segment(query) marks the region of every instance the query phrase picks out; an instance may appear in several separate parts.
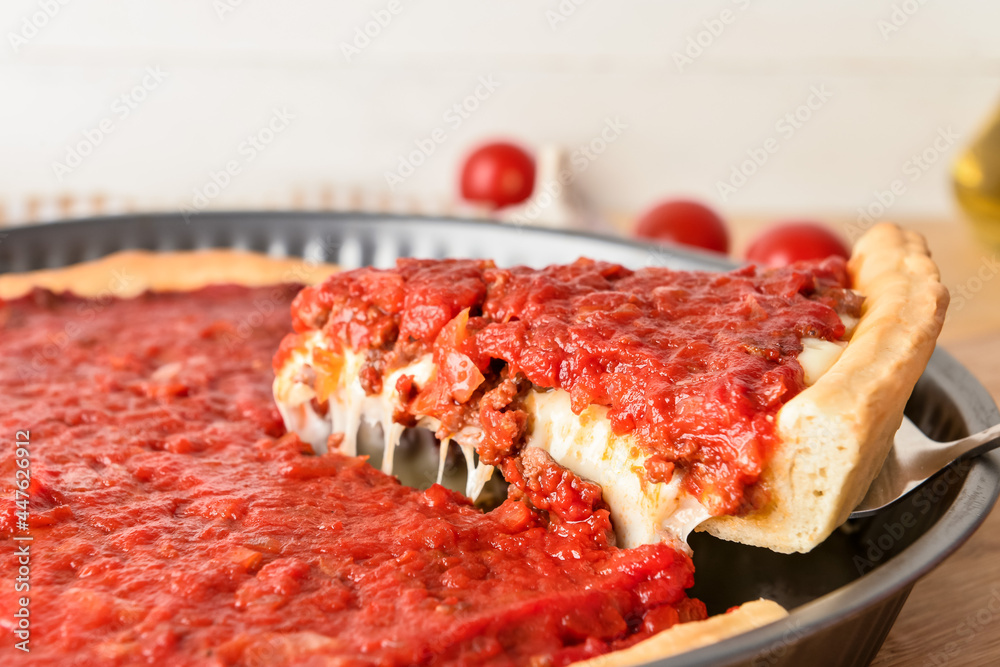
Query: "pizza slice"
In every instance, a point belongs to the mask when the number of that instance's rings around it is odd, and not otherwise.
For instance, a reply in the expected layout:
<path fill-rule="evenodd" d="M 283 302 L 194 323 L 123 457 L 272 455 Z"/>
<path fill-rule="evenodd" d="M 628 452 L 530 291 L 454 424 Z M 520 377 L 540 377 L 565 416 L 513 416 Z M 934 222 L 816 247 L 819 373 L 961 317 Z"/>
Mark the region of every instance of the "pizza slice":
<path fill-rule="evenodd" d="M 589 260 L 537 270 L 520 267 L 502 269 L 485 260 L 401 260 L 395 270 L 362 269 L 341 273 L 301 292 L 293 305 L 293 329 L 275 357 L 274 395 L 286 424 L 319 452 L 331 447 L 351 455 L 361 420 L 381 424 L 384 438 L 383 471 L 392 472 L 394 452 L 405 427 L 423 426 L 461 447 L 470 468 L 466 493 L 474 499 L 495 468 L 529 501 L 570 523 L 582 517 L 557 471 L 566 470 L 601 487 L 620 545 L 627 547 L 667 540 L 682 544 L 692 529 L 782 552 L 807 551 L 827 537 L 862 497 L 888 451 L 908 396 L 931 354 L 948 298 L 921 237 L 884 223 L 861 237 L 848 264 L 836 259 L 773 270 L 742 269 L 726 274 L 648 268 L 637 271 Z"/>

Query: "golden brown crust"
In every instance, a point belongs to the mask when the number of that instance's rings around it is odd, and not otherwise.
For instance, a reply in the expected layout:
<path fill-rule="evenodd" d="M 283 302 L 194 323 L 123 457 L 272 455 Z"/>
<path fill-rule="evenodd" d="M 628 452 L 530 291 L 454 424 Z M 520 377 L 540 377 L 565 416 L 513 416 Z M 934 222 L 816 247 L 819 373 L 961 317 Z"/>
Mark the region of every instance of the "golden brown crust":
<path fill-rule="evenodd" d="M 126 299 L 148 290 L 157 291 L 190 290 L 208 285 L 225 283 L 257 286 L 281 283 L 312 284 L 335 272 L 336 266 L 306 261 L 300 258 L 275 258 L 253 253 L 228 250 L 211 250 L 161 253 L 137 250 L 116 252 L 100 259 L 62 268 L 12 274 L 0 274 L 0 298 L 15 298 L 39 286 L 58 293 L 69 291 L 82 296 L 110 295 Z"/>
<path fill-rule="evenodd" d="M 15 298 L 39 286 L 58 292 L 71 291 L 82 296 L 111 295 L 126 298 L 147 290 L 158 291 L 189 290 L 212 284 L 226 283 L 252 286 L 290 282 L 315 283 L 336 270 L 332 265 L 318 265 L 298 259 L 278 259 L 244 252 L 215 250 L 194 252 L 154 253 L 143 251 L 126 251 L 113 254 L 101 259 L 64 268 L 17 274 L 0 274 L 0 298 Z M 778 604 L 767 600 L 751 601 L 730 612 L 701 621 L 676 625 L 627 649 L 576 664 L 591 667 L 625 667 L 663 658 L 707 645 L 757 628 L 787 616 L 787 612 Z"/>
<path fill-rule="evenodd" d="M 603 655 L 574 664 L 578 667 L 627 667 L 644 664 L 709 645 L 730 637 L 753 630 L 786 617 L 787 613 L 782 607 L 773 601 L 762 599 L 746 603 L 731 611 L 700 621 L 676 625 L 626 649 Z"/>
<path fill-rule="evenodd" d="M 699 528 L 722 538 L 783 552 L 808 551 L 826 538 L 861 501 L 892 446 L 893 436 L 901 422 L 905 403 L 930 356 L 943 323 L 949 297 L 921 236 L 884 222 L 872 228 L 856 244 L 849 265 L 854 288 L 866 297 L 861 319 L 844 353 L 828 372 L 784 406 L 778 415 L 777 428 L 782 442 L 762 478 L 771 493 L 770 505 L 746 516 L 718 517 L 707 521 Z"/>

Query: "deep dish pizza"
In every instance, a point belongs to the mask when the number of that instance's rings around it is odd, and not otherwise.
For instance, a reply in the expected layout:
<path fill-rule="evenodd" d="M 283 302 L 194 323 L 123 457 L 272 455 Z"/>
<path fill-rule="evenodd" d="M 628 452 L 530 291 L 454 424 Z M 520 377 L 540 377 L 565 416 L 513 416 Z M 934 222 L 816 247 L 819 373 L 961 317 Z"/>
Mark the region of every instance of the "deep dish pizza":
<path fill-rule="evenodd" d="M 321 451 L 333 435 L 335 448 L 353 455 L 360 420 L 380 422 L 385 437 L 383 470 L 391 473 L 394 449 L 405 426 L 424 425 L 461 445 L 471 466 L 467 494 L 474 498 L 495 468 L 534 504 L 571 523 L 582 520 L 571 497 L 564 502 L 549 481 L 551 468 L 566 469 L 600 485 L 620 542 L 625 547 L 670 540 L 681 542 L 699 525 L 720 536 L 781 551 L 806 551 L 825 539 L 859 501 L 886 454 L 910 391 L 927 361 L 941 325 L 948 297 L 920 238 L 884 224 L 860 239 L 849 267 L 841 258 L 765 271 L 750 267 L 723 274 L 650 268 L 635 271 L 590 259 L 544 269 L 503 269 L 480 260 L 401 260 L 395 270 L 364 269 L 338 274 L 300 294 L 293 305 L 293 333 L 275 357 L 275 398 L 287 426 Z"/>
<path fill-rule="evenodd" d="M 286 316 L 297 287 L 197 287 L 198 284 L 256 281 L 257 284 L 312 281 L 293 264 L 274 264 L 242 255 L 113 257 L 100 266 L 33 276 L 0 277 L 0 387 L 4 429 L 30 429 L 32 446 L 30 530 L 37 556 L 32 562 L 32 612 L 36 621 L 34 664 L 378 664 L 497 663 L 564 664 L 603 656 L 622 665 L 680 651 L 774 620 L 784 613 L 763 601 L 704 621 L 705 607 L 683 591 L 692 583 L 684 532 L 712 514 L 708 525 L 723 535 L 770 541 L 778 549 L 808 548 L 786 534 L 799 521 L 787 488 L 797 486 L 800 470 L 787 471 L 784 461 L 805 457 L 799 437 L 837 438 L 832 451 L 817 453 L 828 473 L 793 491 L 833 502 L 807 538 L 814 543 L 849 507 L 875 470 L 908 392 L 929 355 L 945 300 L 924 248 L 915 238 L 883 226 L 862 241 L 847 270 L 834 263 L 780 274 L 684 277 L 643 303 L 648 275 L 590 262 L 535 273 L 480 264 L 404 264 L 396 271 L 335 275 L 330 282 L 297 296 L 292 323 Z M 359 419 L 378 417 L 392 445 L 400 429 L 422 423 L 468 451 L 473 468 L 466 496 L 474 496 L 491 464 L 511 481 L 510 497 L 494 510 L 482 513 L 469 498 L 434 485 L 422 492 L 398 484 L 350 453 Z M 669 311 L 681 318 L 685 291 L 707 298 L 740 294 L 743 311 L 727 313 L 723 331 L 740 331 L 739 322 L 761 322 L 791 303 L 809 310 L 809 323 L 792 338 L 756 334 L 724 340 L 724 352 L 705 352 L 705 336 L 685 331 L 685 348 L 669 360 L 642 353 L 611 366 L 567 360 L 573 340 L 610 353 L 636 343 L 617 325 Z M 659 393 L 645 369 L 673 362 L 682 375 L 728 365 L 740 344 L 752 368 L 780 369 L 764 379 L 725 392 L 718 377 L 700 407 L 701 435 L 739 434 L 739 451 L 713 445 L 711 437 L 690 446 L 662 420 L 684 418 L 679 392 Z M 443 282 L 445 297 L 406 285 L 419 270 L 466 271 Z M 826 391 L 843 423 L 837 431 L 808 410 Z M 71 287 L 89 299 L 38 291 L 13 299 L 31 284 Z M 604 337 L 568 332 L 565 321 L 608 324 Z M 16 505 L 5 506 L 4 536 L 20 534 Z M 668 396 L 655 410 L 613 398 Z M 622 280 L 640 283 L 635 300 L 615 295 Z M 861 367 L 854 360 L 878 351 L 883 369 Z M 270 397 L 272 359 L 284 425 Z M 208 269 L 206 274 L 178 284 L 187 273 L 179 262 Z M 126 277 L 125 289 L 110 288 L 110 270 Z M 602 297 L 570 293 L 578 282 Z M 533 303 L 527 281 L 548 297 Z M 886 373 L 894 373 L 901 384 L 886 391 Z"/>

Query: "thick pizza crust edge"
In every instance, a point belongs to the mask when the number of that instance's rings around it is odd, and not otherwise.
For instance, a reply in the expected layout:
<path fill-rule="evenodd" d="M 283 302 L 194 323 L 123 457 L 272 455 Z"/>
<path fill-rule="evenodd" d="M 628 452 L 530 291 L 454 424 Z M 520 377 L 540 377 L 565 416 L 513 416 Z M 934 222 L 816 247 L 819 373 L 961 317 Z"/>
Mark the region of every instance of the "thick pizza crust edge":
<path fill-rule="evenodd" d="M 41 270 L 29 272 L 0 274 L 0 298 L 11 299 L 22 295 L 39 286 L 56 293 L 71 292 L 81 296 L 129 298 L 147 291 L 175 291 L 192 290 L 211 284 L 238 284 L 246 286 L 263 286 L 282 283 L 314 284 L 337 270 L 336 266 L 307 261 L 301 258 L 276 258 L 254 253 L 229 250 L 207 250 L 184 252 L 156 252 L 140 250 L 127 250 L 114 253 L 99 259 L 62 268 Z"/>
<path fill-rule="evenodd" d="M 192 290 L 211 284 L 235 284 L 255 286 L 283 283 L 316 283 L 337 270 L 334 265 L 310 263 L 299 258 L 274 258 L 252 253 L 223 250 L 157 253 L 146 251 L 121 251 L 96 260 L 61 268 L 14 274 L 0 274 L 0 299 L 14 299 L 37 287 L 44 287 L 56 293 L 70 291 L 81 296 L 127 298 L 148 291 Z M 778 604 L 767 600 L 757 600 L 745 604 L 729 612 L 700 621 L 676 625 L 631 647 L 576 664 L 589 667 L 626 667 L 677 655 L 763 626 L 787 616 L 787 612 Z"/>
<path fill-rule="evenodd" d="M 858 239 L 848 265 L 854 288 L 866 297 L 860 321 L 841 357 L 820 379 L 783 406 L 776 419 L 781 442 L 761 480 L 771 492 L 771 502 L 761 510 L 742 516 L 715 517 L 698 528 L 721 538 L 787 553 L 810 551 L 838 527 L 863 498 L 891 448 L 894 435 L 901 422 L 906 401 L 931 356 L 944 319 L 949 297 L 922 236 L 883 222 Z"/>
<path fill-rule="evenodd" d="M 771 600 L 759 599 L 744 604 L 728 612 L 709 617 L 705 620 L 678 624 L 628 648 L 599 656 L 577 663 L 573 663 L 574 667 L 630 667 L 649 663 L 709 645 L 737 635 L 759 628 L 788 616 L 787 610 Z"/>

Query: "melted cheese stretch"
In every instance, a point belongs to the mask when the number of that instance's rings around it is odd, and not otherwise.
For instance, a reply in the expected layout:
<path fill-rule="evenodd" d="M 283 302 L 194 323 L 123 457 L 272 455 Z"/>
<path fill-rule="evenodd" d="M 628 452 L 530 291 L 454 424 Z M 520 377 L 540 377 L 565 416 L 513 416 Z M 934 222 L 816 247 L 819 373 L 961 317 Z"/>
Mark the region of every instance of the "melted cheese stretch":
<path fill-rule="evenodd" d="M 382 471 L 392 475 L 394 454 L 405 428 L 392 420 L 393 409 L 399 399 L 395 384 L 402 375 L 412 375 L 415 386 L 424 387 L 435 368 L 430 354 L 409 365 L 395 371 L 384 379 L 382 394 L 367 396 L 359 380 L 364 356 L 350 351 L 343 354 L 343 365 L 336 388 L 328 398 L 327 416 L 320 416 L 311 405 L 316 393 L 311 385 L 297 380 L 306 366 L 317 367 L 313 362 L 313 350 L 327 348 L 322 336 L 317 332 L 312 335 L 301 349 L 295 350 L 275 378 L 273 392 L 278 409 L 288 430 L 296 433 L 319 454 L 326 453 L 329 435 L 337 433 L 344 434 L 339 450 L 350 457 L 357 454 L 357 438 L 362 420 L 382 427 L 383 439 Z M 494 467 L 475 461 L 475 450 L 483 437 L 480 429 L 466 428 L 448 438 L 461 447 L 468 469 L 466 496 L 476 499 L 492 475 Z M 439 484 L 442 480 L 449 443 L 442 443 L 437 479 Z M 418 425 L 436 431 L 441 424 L 432 417 L 424 416 L 418 418 Z"/>
<path fill-rule="evenodd" d="M 683 474 L 676 472 L 669 483 L 652 483 L 645 479 L 641 446 L 630 437 L 613 435 L 606 407 L 590 406 L 579 415 L 572 413 L 570 395 L 561 389 L 542 391 L 531 389 L 526 397 L 524 408 L 532 417 L 532 428 L 525 445 L 545 450 L 559 465 L 602 486 L 604 500 L 609 506 L 619 545 L 628 547 L 668 540 L 683 546 L 691 530 L 712 515 L 697 499 L 683 491 Z M 320 416 L 311 405 L 316 391 L 308 384 L 299 380 L 306 366 L 318 368 L 313 362 L 313 350 L 327 348 L 322 335 L 317 331 L 293 354 L 279 372 L 274 383 L 275 400 L 287 428 L 296 433 L 318 453 L 326 452 L 329 435 L 342 432 L 341 452 L 352 456 L 357 454 L 357 434 L 362 420 L 381 425 L 384 437 L 382 471 L 393 473 L 393 455 L 405 427 L 392 421 L 393 408 L 397 401 L 396 382 L 401 375 L 411 375 L 418 388 L 426 385 L 435 367 L 429 354 L 384 378 L 382 394 L 366 396 L 359 379 L 364 356 L 350 351 L 345 353 L 337 384 L 328 399 L 328 415 Z M 812 384 L 836 362 L 847 343 L 803 338 L 803 351 L 799 356 L 807 386 Z M 469 470 L 465 494 L 475 500 L 493 473 L 493 467 L 475 461 L 474 453 L 483 436 L 479 428 L 467 428 L 448 437 L 461 447 Z M 418 425 L 437 430 L 441 424 L 432 417 L 418 416 Z M 442 443 L 437 480 L 441 483 L 448 442 Z"/>
<path fill-rule="evenodd" d="M 604 500 L 611 510 L 611 516 L 619 546 L 630 547 L 663 541 L 686 543 L 687 536 L 697 525 L 710 517 L 709 511 L 682 489 L 682 474 L 675 474 L 669 483 L 651 483 L 645 479 L 643 451 L 632 437 L 614 435 L 604 406 L 590 406 L 577 416 L 572 412 L 570 394 L 562 389 L 543 392 L 532 390 L 527 395 L 524 408 L 532 415 L 533 427 L 525 445 L 543 449 L 558 463 L 581 477 L 601 485 Z"/>

